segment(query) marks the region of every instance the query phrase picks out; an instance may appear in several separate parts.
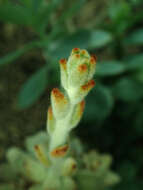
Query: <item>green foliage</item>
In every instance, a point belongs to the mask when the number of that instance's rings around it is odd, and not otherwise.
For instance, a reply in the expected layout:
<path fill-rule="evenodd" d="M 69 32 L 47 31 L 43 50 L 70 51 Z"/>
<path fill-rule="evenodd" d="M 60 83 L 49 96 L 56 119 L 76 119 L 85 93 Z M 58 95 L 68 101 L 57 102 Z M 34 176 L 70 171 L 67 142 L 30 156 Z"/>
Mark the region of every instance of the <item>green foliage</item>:
<path fill-rule="evenodd" d="M 79 140 L 74 137 L 71 141 L 71 154 L 69 155 L 74 161 L 73 157 L 78 160 L 78 167 L 74 173 L 75 174 L 64 172 L 63 174 L 63 169 L 69 170 L 67 164 L 65 165 L 66 161 L 70 158 L 65 158 L 58 163 L 57 169 L 50 167 L 48 168 L 41 163 L 35 156 L 34 151 L 34 147 L 38 142 L 44 149 L 46 155 L 48 151 L 48 145 L 47 134 L 43 132 L 39 132 L 39 133 L 31 137 L 27 137 L 26 144 L 27 150 L 26 152 L 15 147 L 9 149 L 7 153 L 7 158 L 8 162 L 2 165 L 0 168 L 2 172 L 1 178 L 3 181 L 3 185 L 0 185 L 0 189 L 4 189 L 4 188 L 9 190 L 18 188 L 17 186 L 22 190 L 25 186 L 29 184 L 28 190 L 39 190 L 53 189 L 57 190 L 61 189 L 68 190 L 66 189 L 72 190 L 76 187 L 81 189 L 85 189 L 90 188 L 91 190 L 96 188 L 100 190 L 106 189 L 106 187 L 111 186 L 119 182 L 120 180 L 119 176 L 110 170 L 112 159 L 110 155 L 104 154 L 99 154 L 98 152 L 94 151 L 87 153 L 83 153 L 83 148 Z M 79 154 L 82 159 L 79 159 Z"/>
<path fill-rule="evenodd" d="M 90 122 L 96 118 L 96 120 L 100 120 L 101 121 L 107 117 L 111 113 L 114 103 L 114 102 L 110 89 L 100 84 L 97 84 L 96 87 L 96 89 L 92 91 L 90 96 L 87 100 L 87 104 L 88 106 L 86 107 L 84 116 L 85 120 Z M 96 97 L 95 95 L 96 93 Z M 93 103 L 94 101 L 94 105 Z"/>
<path fill-rule="evenodd" d="M 7 3 L 2 3 L 0 6 L 0 20 L 3 21 L 12 23 L 16 24 L 31 25 L 32 23 L 32 15 L 30 11 L 25 7 L 18 5 L 16 5 L 9 1 L 5 2 Z"/>
<path fill-rule="evenodd" d="M 143 43 L 143 29 L 142 28 L 138 29 L 137 31 L 135 31 L 128 36 L 125 40 L 125 43 L 128 45 L 142 45 Z"/>
<path fill-rule="evenodd" d="M 98 63 L 96 73 L 96 75 L 101 77 L 112 76 L 117 75 L 123 73 L 126 69 L 125 65 L 121 62 L 119 61 L 113 60 L 111 61 L 106 61 Z"/>
<path fill-rule="evenodd" d="M 42 68 L 39 71 L 32 75 L 30 79 L 28 79 L 28 81 L 23 85 L 18 98 L 19 98 L 18 101 L 19 107 L 22 108 L 22 109 L 27 107 L 34 103 L 40 96 L 46 88 L 47 86 L 47 71 L 46 66 Z"/>
<path fill-rule="evenodd" d="M 109 11 L 110 23 L 108 26 L 104 25 L 98 29 L 90 29 L 86 30 L 81 28 L 80 30 L 74 30 L 74 32 L 71 32 L 66 24 L 67 20 L 77 14 L 78 10 L 84 6 L 85 2 L 84 0 L 77 2 L 75 1 L 69 9 L 64 9 L 61 14 L 59 18 L 56 18 L 55 26 L 52 29 L 47 38 L 46 29 L 49 23 L 53 25 L 51 17 L 54 16 L 59 6 L 59 1 L 53 1 L 49 4 L 43 0 L 39 1 L 28 1 L 26 0 L 16 4 L 14 2 L 8 1 L 1 3 L 0 8 L 0 19 L 4 22 L 10 22 L 16 24 L 21 24 L 32 27 L 33 31 L 38 35 L 38 39 L 39 41 L 26 44 L 24 48 L 18 50 L 6 56 L 0 60 L 0 64 L 6 64 L 15 60 L 20 56 L 32 48 L 37 48 L 42 47 L 43 53 L 47 63 L 51 64 L 50 69 L 57 70 L 57 66 L 54 66 L 53 62 L 56 61 L 62 57 L 67 57 L 71 49 L 75 47 L 84 48 L 88 48 L 93 51 L 96 49 L 100 49 L 108 45 L 111 49 L 114 48 L 113 52 L 117 52 L 121 56 L 120 60 L 116 59 L 106 61 L 102 60 L 97 65 L 97 77 L 105 77 L 116 76 L 120 74 L 124 73 L 131 69 L 131 67 L 137 67 L 143 64 L 138 60 L 133 62 L 133 60 L 126 60 L 126 56 L 123 56 L 122 53 L 128 46 L 132 44 L 136 44 L 141 45 L 142 41 L 142 29 L 139 29 L 133 33 L 126 36 L 126 34 L 122 35 L 123 32 L 128 30 L 132 26 L 141 18 L 141 15 L 135 19 L 131 19 L 134 17 L 131 12 L 132 4 L 125 2 L 119 1 L 118 3 L 114 3 L 109 7 Z M 19 104 L 21 108 L 26 108 L 34 103 L 43 93 L 46 87 L 45 76 L 46 71 L 42 71 L 44 72 L 44 76 L 40 73 L 42 69 L 38 71 L 39 73 L 33 75 L 23 87 L 21 90 L 19 98 Z M 33 88 L 29 87 L 35 83 L 34 86 L 36 85 L 36 81 L 40 81 L 41 86 L 37 85 L 34 89 L 36 88 L 36 92 L 33 93 Z M 50 78 L 47 74 L 48 81 Z M 47 71 L 48 67 L 44 67 Z M 8 14 L 9 11 L 12 14 Z M 7 15 L 13 15 L 10 17 Z M 140 76 L 141 79 L 141 73 Z"/>
<path fill-rule="evenodd" d="M 80 30 L 74 33 L 69 35 L 69 34 L 64 36 L 63 39 L 55 41 L 51 43 L 51 46 L 49 52 L 50 50 L 50 55 L 53 56 L 53 59 L 56 59 L 57 62 L 62 57 L 67 57 L 69 56 L 69 52 L 75 47 L 80 47 L 78 48 L 84 49 L 88 44 L 90 40 L 90 35 L 91 35 L 90 31 L 86 30 Z M 57 56 L 54 56 L 55 55 Z"/>
<path fill-rule="evenodd" d="M 134 71 L 139 70 L 139 71 L 143 70 L 143 63 L 142 65 L 143 59 L 143 54 L 135 54 L 137 55 L 132 55 L 128 57 L 126 57 L 125 61 L 127 69 L 127 70 L 132 71 Z"/>
<path fill-rule="evenodd" d="M 125 161 L 121 166 L 119 170 L 120 175 L 122 175 L 124 180 L 123 181 L 121 185 L 117 186 L 117 190 L 121 189 L 126 190 L 124 189 L 139 190 L 143 188 L 143 183 L 136 179 L 137 180 L 135 180 L 137 173 L 138 175 L 139 168 L 135 166 L 132 162 L 128 161 Z"/>
<path fill-rule="evenodd" d="M 141 82 L 131 79 L 133 78 L 128 78 L 126 77 L 124 78 L 123 78 L 118 81 L 117 82 L 114 87 L 113 92 L 114 90 L 114 95 L 119 99 L 127 102 L 130 101 L 136 101 L 140 100 L 143 96 L 143 90 L 142 86 L 143 84 Z"/>
<path fill-rule="evenodd" d="M 95 81 L 97 85 L 90 95 L 86 103 L 87 105 L 79 133 L 83 140 L 87 140 L 91 146 L 96 147 L 100 150 L 109 151 L 115 156 L 115 167 L 117 172 L 119 172 L 122 179 L 121 183 L 113 189 L 138 190 L 143 189 L 142 178 L 142 159 L 143 154 L 142 150 L 143 122 L 143 87 L 143 56 L 142 52 L 143 38 L 142 19 L 143 21 L 142 0 L 124 0 L 94 1 L 87 1 L 85 0 L 68 2 L 65 0 L 47 0 L 21 0 L 17 1 L 7 0 L 0 0 L 0 20 L 4 25 L 10 23 L 14 26 L 20 26 L 17 28 L 24 29 L 24 35 L 17 30 L 14 36 L 14 44 L 18 44 L 10 53 L 0 58 L 0 65 L 3 66 L 10 63 L 14 63 L 21 55 L 26 55 L 33 50 L 38 49 L 41 53 L 41 57 L 44 58 L 41 62 L 41 67 L 45 61 L 46 65 L 40 69 L 34 74 L 31 71 L 31 76 L 27 79 L 18 96 L 18 105 L 23 109 L 33 105 L 44 92 L 46 88 L 53 86 L 53 80 L 56 84 L 58 77 L 57 72 L 58 64 L 58 60 L 63 57 L 67 57 L 72 48 L 77 47 L 88 49 L 91 54 L 97 53 L 97 61 Z M 82 190 L 87 183 L 92 188 L 94 184 L 90 183 L 94 177 L 93 171 L 88 172 L 88 181 L 86 178 L 87 168 L 79 174 L 77 179 L 84 178 L 80 184 Z M 1 189 L 14 188 L 12 183 L 15 179 L 11 169 L 8 173 L 4 172 L 2 177 L 9 180 L 9 184 L 1 186 Z M 25 180 L 19 177 L 19 183 L 16 187 L 20 189 L 24 188 Z M 29 190 L 41 188 L 41 184 L 34 184 Z M 17 33 L 21 36 L 23 42 L 17 43 Z M 33 149 L 28 149 L 30 155 L 34 154 Z M 3 166 L 7 172 L 9 165 Z M 80 147 L 75 145 L 78 149 L 80 158 Z M 3 26 L 1 26 L 1 35 L 3 32 Z M 5 48 L 1 47 L 5 54 Z M 82 166 L 84 161 L 78 164 Z M 112 179 L 112 173 L 110 173 L 110 179 Z M 13 43 L 10 38 L 9 44 Z M 29 65 L 30 61 L 26 58 Z"/>
<path fill-rule="evenodd" d="M 103 30 L 92 30 L 90 36 L 89 46 L 88 44 L 89 48 L 99 48 L 103 47 L 108 44 L 108 43 L 112 41 L 112 35 L 110 33 Z"/>
<path fill-rule="evenodd" d="M 0 66 L 6 64 L 7 64 L 15 60 L 26 52 L 33 48 L 34 44 L 33 43 L 29 43 L 31 44 L 28 44 L 23 48 L 17 50 L 11 53 L 10 53 L 2 58 L 0 60 Z"/>

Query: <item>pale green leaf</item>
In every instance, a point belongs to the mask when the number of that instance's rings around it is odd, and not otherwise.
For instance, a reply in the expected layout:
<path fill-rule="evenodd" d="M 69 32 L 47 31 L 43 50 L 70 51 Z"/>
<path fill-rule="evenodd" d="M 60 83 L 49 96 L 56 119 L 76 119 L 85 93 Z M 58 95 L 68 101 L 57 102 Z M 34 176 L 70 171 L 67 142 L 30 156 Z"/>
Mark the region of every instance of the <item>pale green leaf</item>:
<path fill-rule="evenodd" d="M 45 148 L 48 148 L 48 136 L 46 132 L 41 131 L 41 132 L 38 133 L 34 135 L 27 138 L 25 143 L 26 145 L 27 150 L 32 153 L 35 154 L 34 147 L 36 145 L 42 145 L 40 144 L 44 145 L 47 144 L 47 147 Z"/>

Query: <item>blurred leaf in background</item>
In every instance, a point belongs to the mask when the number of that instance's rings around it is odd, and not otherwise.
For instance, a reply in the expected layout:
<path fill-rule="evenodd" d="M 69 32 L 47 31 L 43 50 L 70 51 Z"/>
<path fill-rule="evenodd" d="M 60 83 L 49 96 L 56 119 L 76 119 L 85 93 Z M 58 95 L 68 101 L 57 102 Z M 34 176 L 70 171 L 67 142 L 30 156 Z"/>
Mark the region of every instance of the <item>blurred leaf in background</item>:
<path fill-rule="evenodd" d="M 92 30 L 90 36 L 90 40 L 88 46 L 90 48 L 99 48 L 103 47 L 108 44 L 112 41 L 112 35 L 110 33 L 103 30 Z"/>
<path fill-rule="evenodd" d="M 104 120 L 110 113 L 113 107 L 114 103 L 114 101 L 110 90 L 106 87 L 100 84 L 97 84 L 95 89 L 91 92 L 89 96 L 90 96 L 87 100 L 87 106 L 85 110 L 85 117 L 84 115 L 85 120 L 90 122 L 96 120 Z M 94 101 L 94 105 L 93 103 Z"/>
<path fill-rule="evenodd" d="M 28 81 L 23 85 L 19 95 L 18 104 L 19 102 L 19 107 L 23 109 L 29 106 L 35 102 L 41 95 L 45 90 L 47 86 L 48 82 L 47 77 L 48 79 L 47 69 L 44 67 L 42 68 L 37 72 L 32 75 L 30 79 L 28 79 Z"/>

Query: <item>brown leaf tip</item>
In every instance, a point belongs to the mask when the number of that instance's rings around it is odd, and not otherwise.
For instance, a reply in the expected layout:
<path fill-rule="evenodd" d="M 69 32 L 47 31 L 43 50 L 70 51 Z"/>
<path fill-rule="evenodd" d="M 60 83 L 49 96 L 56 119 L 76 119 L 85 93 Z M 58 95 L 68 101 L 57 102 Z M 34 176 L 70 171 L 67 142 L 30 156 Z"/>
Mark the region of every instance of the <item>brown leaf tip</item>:
<path fill-rule="evenodd" d="M 80 114 L 81 116 L 84 110 L 85 105 L 85 101 L 84 99 L 81 103 L 80 101 Z"/>
<path fill-rule="evenodd" d="M 38 155 L 42 157 L 42 153 L 39 145 L 35 145 L 34 147 L 35 151 Z"/>
<path fill-rule="evenodd" d="M 48 109 L 48 118 L 49 120 L 53 120 L 53 113 L 51 105 Z"/>
<path fill-rule="evenodd" d="M 73 48 L 72 51 L 72 53 L 76 53 L 80 51 L 80 49 L 78 48 Z"/>
<path fill-rule="evenodd" d="M 94 54 L 92 54 L 91 57 L 92 58 L 96 61 L 94 62 L 97 62 L 97 56 Z"/>
<path fill-rule="evenodd" d="M 64 98 L 63 92 L 62 94 L 58 88 L 54 88 L 52 91 L 52 95 L 58 100 L 60 100 Z"/>
<path fill-rule="evenodd" d="M 37 152 L 39 150 L 39 146 L 37 145 L 35 145 L 34 148 Z"/>
<path fill-rule="evenodd" d="M 61 59 L 59 62 L 62 67 L 66 70 L 67 60 L 65 59 Z"/>
<path fill-rule="evenodd" d="M 87 53 L 86 50 L 81 50 L 81 54 L 84 55 Z"/>
<path fill-rule="evenodd" d="M 90 80 L 89 82 L 82 86 L 82 90 L 87 90 L 87 91 L 94 87 L 95 83 L 95 81 L 94 80 Z"/>
<path fill-rule="evenodd" d="M 96 62 L 94 58 L 95 57 L 91 57 L 90 59 L 90 63 L 94 65 Z"/>
<path fill-rule="evenodd" d="M 68 145 L 64 145 L 64 146 L 59 147 L 55 149 L 51 152 L 51 155 L 54 157 L 63 157 L 67 152 L 69 146 Z"/>
<path fill-rule="evenodd" d="M 75 56 L 78 60 L 80 58 L 80 54 L 75 54 Z"/>
<path fill-rule="evenodd" d="M 74 171 L 77 167 L 77 166 L 74 162 L 74 164 L 72 164 L 72 168 Z"/>
<path fill-rule="evenodd" d="M 66 62 L 66 59 L 62 58 L 64 59 L 60 59 L 59 63 L 60 61 L 60 64 L 66 64 L 67 60 Z"/>
<path fill-rule="evenodd" d="M 87 71 L 87 65 L 85 64 L 81 64 L 81 66 L 80 64 L 78 68 L 79 72 L 82 72 L 80 73 Z"/>

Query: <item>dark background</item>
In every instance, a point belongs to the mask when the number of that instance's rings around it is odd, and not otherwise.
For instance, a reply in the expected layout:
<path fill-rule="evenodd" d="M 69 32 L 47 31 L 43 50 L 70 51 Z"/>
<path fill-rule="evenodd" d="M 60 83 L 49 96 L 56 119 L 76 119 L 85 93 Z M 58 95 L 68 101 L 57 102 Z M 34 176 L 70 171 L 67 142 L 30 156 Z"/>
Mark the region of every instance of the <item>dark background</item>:
<path fill-rule="evenodd" d="M 68 57 L 72 48 L 77 47 L 86 49 L 92 54 L 96 54 L 97 58 L 97 68 L 95 76 L 96 86 L 88 96 L 86 100 L 86 109 L 82 120 L 74 132 L 82 141 L 88 145 L 89 149 L 96 149 L 102 152 L 108 152 L 114 157 L 113 169 L 121 176 L 122 180 L 120 184 L 115 187 L 115 189 L 136 190 L 143 190 L 143 88 L 143 4 L 142 0 L 81 0 L 77 1 L 55 0 L 34 0 L 19 0 L 15 1 L 5 0 L 0 0 L 0 161 L 5 162 L 5 154 L 8 148 L 14 145 L 19 147 L 23 147 L 25 138 L 41 130 L 46 130 L 45 126 L 47 114 L 47 109 L 50 102 L 50 90 L 54 87 L 60 87 L 58 59 Z"/>

